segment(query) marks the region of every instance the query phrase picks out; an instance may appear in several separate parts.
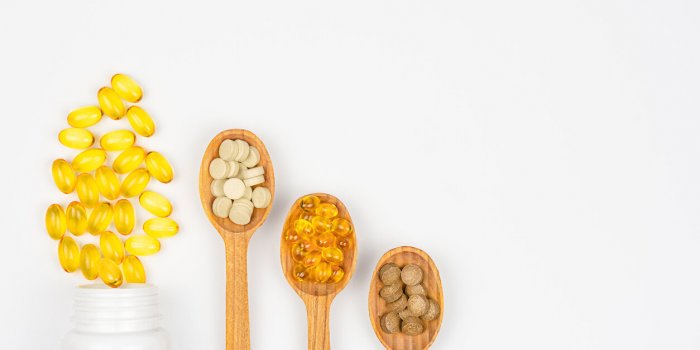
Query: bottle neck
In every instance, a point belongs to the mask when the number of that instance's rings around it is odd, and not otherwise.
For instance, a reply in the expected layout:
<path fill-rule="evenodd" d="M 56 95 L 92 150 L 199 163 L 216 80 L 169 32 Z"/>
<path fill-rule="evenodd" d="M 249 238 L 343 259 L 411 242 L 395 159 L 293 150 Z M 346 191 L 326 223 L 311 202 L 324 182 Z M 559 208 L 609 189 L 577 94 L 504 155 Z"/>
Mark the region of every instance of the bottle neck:
<path fill-rule="evenodd" d="M 80 285 L 76 290 L 74 304 L 74 314 L 73 319 L 76 331 L 102 333 L 140 332 L 160 328 L 160 315 L 158 311 L 158 292 L 155 286 L 144 284 L 129 284 L 116 289 L 110 288 L 101 284 Z"/>

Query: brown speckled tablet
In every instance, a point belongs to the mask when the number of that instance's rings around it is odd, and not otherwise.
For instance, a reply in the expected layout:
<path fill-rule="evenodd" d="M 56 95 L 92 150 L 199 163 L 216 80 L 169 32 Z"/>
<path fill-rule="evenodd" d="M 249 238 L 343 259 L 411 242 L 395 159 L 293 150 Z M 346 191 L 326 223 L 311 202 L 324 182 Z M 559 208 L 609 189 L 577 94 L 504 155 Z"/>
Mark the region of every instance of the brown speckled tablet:
<path fill-rule="evenodd" d="M 381 327 L 383 331 L 391 334 L 401 331 L 401 319 L 396 312 L 390 312 L 381 317 L 380 322 Z"/>
<path fill-rule="evenodd" d="M 395 301 L 400 298 L 403 293 L 402 288 L 403 290 L 403 284 L 399 282 L 393 284 L 384 286 L 380 291 L 380 297 L 384 299 L 388 303 Z"/>
<path fill-rule="evenodd" d="M 440 313 L 440 309 L 439 305 L 435 300 L 429 299 L 428 302 L 429 306 L 428 311 L 420 318 L 425 321 L 430 321 L 434 320 L 438 317 Z"/>
<path fill-rule="evenodd" d="M 394 312 L 398 312 L 406 308 L 407 304 L 407 297 L 402 293 L 399 299 L 393 302 L 389 303 L 387 303 L 387 309 L 390 311 Z"/>
<path fill-rule="evenodd" d="M 427 292 L 422 284 L 415 284 L 417 285 L 407 286 L 406 285 L 405 292 L 409 297 L 413 295 L 418 295 L 427 296 Z"/>
<path fill-rule="evenodd" d="M 411 286 L 421 283 L 423 277 L 423 273 L 422 269 L 418 266 L 414 264 L 409 264 L 404 267 L 401 271 L 401 279 L 406 285 Z"/>
<path fill-rule="evenodd" d="M 415 317 L 409 317 L 403 321 L 401 329 L 404 334 L 411 336 L 419 335 L 424 332 L 424 327 L 422 322 L 419 318 Z"/>
<path fill-rule="evenodd" d="M 409 297 L 407 301 L 407 308 L 413 316 L 419 317 L 424 315 L 428 311 L 429 305 L 428 301 L 424 296 L 420 295 L 414 295 Z"/>
<path fill-rule="evenodd" d="M 382 282 L 386 285 L 390 285 L 395 283 L 400 282 L 401 276 L 401 269 L 396 265 L 392 263 L 388 263 L 381 267 L 379 271 L 379 277 Z"/>

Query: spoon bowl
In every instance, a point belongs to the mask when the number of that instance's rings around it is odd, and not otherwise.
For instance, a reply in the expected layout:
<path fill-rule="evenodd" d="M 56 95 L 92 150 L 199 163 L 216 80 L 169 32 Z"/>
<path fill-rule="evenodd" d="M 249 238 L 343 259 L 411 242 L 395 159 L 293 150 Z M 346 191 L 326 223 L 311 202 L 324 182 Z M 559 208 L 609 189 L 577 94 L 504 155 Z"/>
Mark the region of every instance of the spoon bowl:
<path fill-rule="evenodd" d="M 393 248 L 381 257 L 374 271 L 370 287 L 368 302 L 371 324 L 377 336 L 386 349 L 395 350 L 428 350 L 437 337 L 443 319 L 444 309 L 443 290 L 439 272 L 434 262 L 427 253 L 417 248 L 406 246 Z M 386 311 L 386 303 L 379 295 L 379 291 L 384 285 L 378 276 L 380 268 L 388 263 L 393 263 L 400 267 L 410 264 L 417 264 L 423 270 L 423 285 L 427 292 L 427 296 L 435 300 L 440 305 L 440 313 L 437 319 L 430 321 L 424 321 L 425 330 L 422 334 L 415 336 L 406 335 L 400 332 L 390 334 L 383 331 L 380 325 L 380 318 Z"/>

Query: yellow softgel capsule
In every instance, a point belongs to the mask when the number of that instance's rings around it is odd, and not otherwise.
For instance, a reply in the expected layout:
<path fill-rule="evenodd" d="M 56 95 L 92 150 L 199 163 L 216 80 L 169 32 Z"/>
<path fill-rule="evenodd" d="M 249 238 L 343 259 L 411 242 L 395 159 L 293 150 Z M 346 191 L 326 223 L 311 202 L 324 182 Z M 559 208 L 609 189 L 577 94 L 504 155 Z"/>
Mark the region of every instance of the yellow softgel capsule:
<path fill-rule="evenodd" d="M 100 146 L 104 149 L 108 151 L 121 151 L 133 146 L 135 142 L 135 137 L 134 133 L 128 130 L 114 130 L 103 135 L 100 139 Z"/>
<path fill-rule="evenodd" d="M 142 97 L 142 90 L 140 86 L 130 77 L 124 74 L 119 73 L 114 75 L 111 80 L 111 84 L 112 88 L 116 93 L 120 97 L 125 100 L 132 103 L 136 103 L 140 101 Z"/>
<path fill-rule="evenodd" d="M 330 247 L 334 244 L 335 240 L 335 236 L 331 233 L 330 232 L 325 232 L 315 237 L 316 239 L 315 241 L 318 247 Z"/>
<path fill-rule="evenodd" d="M 91 234 L 96 235 L 106 230 L 110 224 L 112 220 L 113 216 L 113 210 L 112 206 L 108 203 L 102 202 L 95 207 L 89 215 L 87 229 Z"/>
<path fill-rule="evenodd" d="M 313 225 L 309 221 L 302 219 L 297 219 L 294 223 L 294 229 L 302 238 L 305 237 L 314 235 L 315 231 Z"/>
<path fill-rule="evenodd" d="M 314 266 L 321 262 L 322 258 L 321 252 L 316 249 L 311 251 L 304 257 L 304 258 L 302 262 L 305 266 L 309 267 Z"/>
<path fill-rule="evenodd" d="M 146 169 L 141 168 L 135 170 L 128 175 L 124 180 L 121 185 L 121 192 L 123 196 L 128 198 L 136 196 L 140 194 L 144 191 L 148 184 L 150 180 L 150 176 Z"/>
<path fill-rule="evenodd" d="M 100 166 L 95 172 L 95 179 L 97 183 L 99 191 L 104 197 L 110 200 L 114 200 L 119 197 L 120 191 L 120 184 L 119 179 L 113 169 L 107 166 Z"/>
<path fill-rule="evenodd" d="M 340 238 L 336 240 L 336 246 L 342 250 L 347 250 L 352 247 L 352 240 L 348 237 L 343 237 L 345 238 Z"/>
<path fill-rule="evenodd" d="M 343 237 L 348 236 L 352 231 L 352 226 L 349 221 L 343 218 L 335 218 L 332 222 L 332 229 L 333 233 Z"/>
<path fill-rule="evenodd" d="M 293 260 L 301 263 L 309 252 L 310 245 L 304 242 L 297 242 L 292 245 L 291 249 L 291 253 Z"/>
<path fill-rule="evenodd" d="M 147 154 L 145 159 L 146 167 L 150 175 L 154 177 L 157 180 L 162 183 L 169 183 L 173 178 L 173 170 L 167 159 L 161 154 L 158 152 L 152 151 Z"/>
<path fill-rule="evenodd" d="M 104 114 L 111 118 L 116 120 L 120 119 L 124 116 L 126 112 L 126 108 L 123 102 L 117 93 L 112 89 L 108 87 L 102 87 L 98 92 L 98 100 L 100 107 Z"/>
<path fill-rule="evenodd" d="M 136 235 L 127 239 L 125 243 L 125 248 L 128 253 L 132 255 L 140 256 L 144 256 L 151 255 L 157 253 L 160 249 L 160 242 L 156 239 L 148 235 Z"/>
<path fill-rule="evenodd" d="M 98 274 L 98 267 L 101 257 L 100 253 L 98 249 L 95 245 L 91 244 L 87 244 L 82 247 L 80 254 L 80 268 L 82 273 L 85 278 L 89 280 L 93 280 L 97 278 Z"/>
<path fill-rule="evenodd" d="M 291 243 L 295 243 L 295 242 L 299 241 L 300 237 L 298 233 L 297 234 L 295 230 L 289 229 L 285 232 L 284 239 L 285 241 Z"/>
<path fill-rule="evenodd" d="M 330 220 L 324 217 L 320 216 L 314 216 L 311 221 L 312 224 L 317 234 L 318 233 L 323 233 L 328 232 L 332 229 L 332 224 Z"/>
<path fill-rule="evenodd" d="M 149 235 L 154 238 L 165 238 L 174 236 L 178 232 L 179 228 L 178 224 L 173 220 L 169 218 L 153 218 L 148 220 L 143 224 L 143 228 L 145 232 Z"/>
<path fill-rule="evenodd" d="M 313 195 L 307 195 L 301 199 L 300 206 L 304 211 L 313 213 L 318 205 L 320 204 L 320 200 L 317 196 Z"/>
<path fill-rule="evenodd" d="M 113 288 L 117 288 L 121 286 L 123 282 L 123 276 L 118 264 L 110 259 L 103 258 L 99 260 L 98 269 L 98 275 L 103 282 L 108 286 Z"/>
<path fill-rule="evenodd" d="M 54 181 L 56 185 L 60 191 L 66 194 L 73 192 L 75 188 L 77 177 L 75 172 L 69 163 L 63 159 L 56 159 L 52 164 L 52 174 Z"/>
<path fill-rule="evenodd" d="M 124 261 L 122 266 L 124 275 L 126 282 L 131 283 L 146 283 L 146 274 L 143 265 L 138 257 L 134 256 L 127 256 Z"/>
<path fill-rule="evenodd" d="M 159 217 L 165 217 L 169 216 L 172 212 L 172 206 L 170 202 L 167 198 L 160 194 L 152 191 L 144 191 L 139 197 L 139 202 L 143 208 L 152 214 Z"/>
<path fill-rule="evenodd" d="M 92 208 L 99 203 L 99 192 L 98 185 L 96 181 L 93 176 L 87 173 L 81 173 L 77 178 L 76 186 L 76 190 L 78 197 L 83 205 L 88 208 Z"/>
<path fill-rule="evenodd" d="M 332 218 L 338 215 L 338 211 L 337 207 L 333 204 L 329 203 L 321 203 L 316 207 L 315 212 L 316 214 L 325 218 Z"/>
<path fill-rule="evenodd" d="M 67 147 L 75 149 L 85 149 L 93 145 L 95 140 L 94 136 L 89 130 L 82 128 L 68 128 L 59 132 L 58 138 L 60 143 Z"/>
<path fill-rule="evenodd" d="M 295 264 L 294 268 L 293 269 L 292 274 L 296 280 L 300 281 L 304 281 L 308 276 L 308 268 L 302 264 Z"/>
<path fill-rule="evenodd" d="M 343 262 L 344 256 L 342 251 L 338 248 L 332 247 L 327 247 L 329 248 L 324 248 L 322 251 L 322 256 L 324 260 L 332 264 L 340 264 Z"/>
<path fill-rule="evenodd" d="M 129 122 L 131 126 L 137 134 L 145 137 L 149 137 L 153 135 L 155 131 L 155 125 L 152 119 L 148 113 L 140 107 L 136 106 L 131 106 L 127 111 L 126 115 Z"/>
<path fill-rule="evenodd" d="M 88 149 L 78 154 L 73 160 L 71 165 L 75 171 L 80 172 L 90 172 L 98 168 L 103 165 L 105 161 L 107 156 L 105 151 L 101 149 Z"/>
<path fill-rule="evenodd" d="M 125 199 L 121 199 L 115 204 L 113 209 L 114 213 L 114 225 L 118 232 L 124 235 L 130 234 L 133 230 L 135 223 L 135 212 L 133 207 L 129 200 Z"/>
<path fill-rule="evenodd" d="M 93 125 L 97 123 L 101 120 L 102 116 L 102 112 L 100 108 L 95 106 L 86 106 L 74 110 L 68 114 L 67 119 L 69 125 L 76 128 L 85 128 Z"/>
<path fill-rule="evenodd" d="M 314 266 L 309 269 L 309 277 L 312 281 L 320 283 L 326 283 L 331 276 L 333 272 L 330 264 L 325 262 L 321 262 Z"/>
<path fill-rule="evenodd" d="M 74 201 L 70 203 L 66 209 L 66 213 L 67 227 L 69 231 L 74 235 L 79 236 L 83 234 L 87 231 L 88 223 L 88 218 L 85 207 L 79 202 Z"/>
<path fill-rule="evenodd" d="M 327 282 L 330 283 L 336 283 L 340 282 L 343 278 L 345 274 L 345 272 L 343 268 L 339 266 L 333 266 L 332 264 L 331 269 L 332 267 L 332 273 L 330 277 Z"/>
<path fill-rule="evenodd" d="M 144 160 L 146 154 L 143 148 L 137 146 L 133 146 L 123 151 L 113 162 L 113 168 L 116 172 L 120 174 L 124 174 L 132 171 L 138 168 Z"/>
<path fill-rule="evenodd" d="M 59 242 L 58 249 L 58 255 L 60 264 L 66 272 L 72 272 L 76 271 L 79 267 L 80 263 L 80 249 L 78 245 L 72 237 L 68 236 L 63 236 Z"/>
<path fill-rule="evenodd" d="M 110 231 L 105 231 L 100 234 L 100 238 L 99 242 L 101 251 L 105 259 L 106 258 L 112 260 L 118 264 L 122 262 L 125 256 L 125 248 L 123 243 L 117 235 Z"/>
<path fill-rule="evenodd" d="M 67 229 L 67 221 L 65 213 L 60 205 L 56 204 L 51 204 L 48 208 L 45 215 L 45 220 L 46 228 L 47 232 L 51 238 L 55 240 L 59 240 L 65 233 Z"/>

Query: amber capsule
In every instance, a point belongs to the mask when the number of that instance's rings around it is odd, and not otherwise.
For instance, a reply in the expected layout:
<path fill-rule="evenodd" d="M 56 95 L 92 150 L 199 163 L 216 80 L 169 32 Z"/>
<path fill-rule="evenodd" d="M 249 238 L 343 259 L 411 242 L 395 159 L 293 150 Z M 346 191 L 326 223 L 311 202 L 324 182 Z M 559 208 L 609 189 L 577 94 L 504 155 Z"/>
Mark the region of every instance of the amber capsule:
<path fill-rule="evenodd" d="M 309 269 L 309 277 L 312 281 L 320 283 L 326 283 L 331 276 L 333 272 L 330 264 L 325 262 L 321 262 L 316 265 L 310 268 Z"/>
<path fill-rule="evenodd" d="M 174 236 L 178 232 L 179 228 L 178 224 L 173 220 L 169 218 L 153 218 L 148 220 L 143 224 L 143 228 L 146 233 L 152 237 L 157 238 L 166 238 Z"/>
<path fill-rule="evenodd" d="M 352 226 L 349 221 L 343 218 L 335 218 L 332 222 L 332 229 L 333 233 L 343 237 L 348 236 L 352 231 Z"/>
<path fill-rule="evenodd" d="M 335 236 L 330 232 L 326 232 L 316 236 L 315 239 L 317 246 L 325 248 L 326 247 L 330 247 L 334 244 L 335 240 Z"/>
<path fill-rule="evenodd" d="M 152 191 L 144 191 L 139 197 L 139 202 L 141 206 L 152 214 L 159 217 L 165 217 L 169 216 L 172 212 L 172 206 L 170 202 L 167 198 L 160 194 Z"/>
<path fill-rule="evenodd" d="M 80 153 L 73 159 L 72 164 L 73 169 L 78 172 L 90 172 L 98 168 L 103 165 L 106 159 L 106 152 L 101 149 L 89 149 Z"/>
<path fill-rule="evenodd" d="M 304 257 L 304 258 L 302 262 L 304 265 L 309 267 L 317 265 L 322 259 L 322 255 L 320 251 L 316 249 L 315 249 L 311 251 Z"/>
<path fill-rule="evenodd" d="M 146 276 L 144 267 L 139 258 L 135 256 L 127 256 L 124 261 L 122 266 L 125 280 L 129 283 L 146 283 Z"/>
<path fill-rule="evenodd" d="M 300 207 L 305 211 L 313 213 L 318 205 L 320 204 L 320 200 L 317 196 L 313 195 L 308 195 L 304 197 L 303 197 L 300 202 Z"/>
<path fill-rule="evenodd" d="M 313 225 L 309 221 L 301 219 L 297 219 L 294 223 L 294 227 L 295 231 L 302 237 L 305 237 L 314 235 L 315 231 Z"/>
<path fill-rule="evenodd" d="M 291 248 L 291 253 L 293 260 L 301 263 L 309 252 L 309 246 L 308 246 L 302 242 L 298 242 L 294 244 L 293 244 Z"/>
<path fill-rule="evenodd" d="M 135 137 L 134 133 L 128 130 L 114 130 L 103 135 L 100 139 L 100 146 L 104 149 L 108 151 L 121 151 L 133 146 L 135 142 Z"/>
<path fill-rule="evenodd" d="M 152 176 L 157 180 L 162 183 L 169 183 L 173 178 L 173 170 L 167 159 L 161 154 L 158 152 L 152 151 L 147 154 L 145 160 L 146 166 L 149 173 Z"/>
<path fill-rule="evenodd" d="M 143 192 L 147 186 L 150 180 L 150 176 L 146 170 L 146 169 L 141 168 L 135 170 L 128 175 L 124 180 L 121 185 L 121 192 L 123 196 L 128 198 L 136 196 Z"/>
<path fill-rule="evenodd" d="M 110 231 L 105 231 L 100 234 L 100 249 L 104 257 L 112 260 L 119 264 L 122 262 L 125 256 L 125 248 L 123 243 L 117 235 Z"/>
<path fill-rule="evenodd" d="M 88 218 L 85 207 L 79 202 L 74 201 L 70 203 L 66 209 L 66 213 L 67 227 L 70 232 L 75 235 L 79 236 L 85 233 L 87 229 L 88 225 Z"/>
<path fill-rule="evenodd" d="M 340 282 L 343 278 L 345 274 L 345 272 L 343 268 L 339 266 L 332 265 L 331 267 L 332 269 L 332 273 L 330 277 L 327 282 L 330 283 L 336 283 Z"/>
<path fill-rule="evenodd" d="M 92 244 L 87 244 L 82 247 L 80 254 L 80 268 L 84 277 L 89 280 L 93 280 L 97 278 L 98 274 L 98 265 L 101 258 L 100 252 L 96 246 Z"/>
<path fill-rule="evenodd" d="M 76 190 L 78 197 L 83 205 L 88 208 L 92 208 L 99 203 L 99 192 L 98 185 L 93 176 L 87 173 L 81 173 L 77 178 L 76 186 Z"/>
<path fill-rule="evenodd" d="M 127 239 L 125 243 L 125 248 L 128 253 L 132 255 L 141 256 L 151 255 L 157 253 L 160 249 L 160 244 L 158 240 L 148 235 L 136 235 Z"/>
<path fill-rule="evenodd" d="M 124 116 L 126 112 L 126 108 L 123 102 L 114 90 L 108 87 L 102 87 L 98 92 L 98 100 L 100 107 L 104 114 L 111 118 L 116 120 L 120 119 Z"/>
<path fill-rule="evenodd" d="M 95 179 L 97 183 L 99 191 L 104 197 L 110 200 L 115 200 L 119 196 L 120 192 L 120 184 L 119 179 L 114 171 L 110 167 L 106 166 L 100 166 L 95 172 Z"/>
<path fill-rule="evenodd" d="M 348 237 L 343 237 L 345 238 L 340 238 L 336 240 L 336 246 L 342 250 L 346 250 L 352 247 L 352 240 Z"/>
<path fill-rule="evenodd" d="M 48 233 L 51 238 L 57 240 L 61 238 L 65 234 L 67 227 L 67 221 L 66 216 L 61 206 L 57 204 L 51 204 L 47 210 L 45 216 L 45 221 L 46 229 Z"/>
<path fill-rule="evenodd" d="M 148 113 L 140 107 L 136 106 L 131 106 L 127 111 L 127 117 L 130 124 L 134 131 L 140 135 L 145 137 L 149 137 L 153 135 L 155 131 L 155 125 L 152 119 Z"/>
<path fill-rule="evenodd" d="M 293 269 L 292 274 L 296 280 L 300 281 L 304 281 L 308 276 L 308 268 L 302 264 L 295 264 L 294 268 Z"/>
<path fill-rule="evenodd" d="M 121 271 L 117 263 L 110 259 L 103 258 L 99 260 L 98 269 L 98 275 L 103 282 L 108 286 L 113 288 L 117 288 L 121 286 L 123 282 L 123 276 Z"/>
<path fill-rule="evenodd" d="M 136 103 L 140 101 L 142 97 L 142 90 L 140 86 L 130 77 L 124 74 L 119 73 L 114 75 L 111 80 L 111 84 L 112 88 L 116 93 L 120 97 L 125 100 L 132 103 Z"/>
<path fill-rule="evenodd" d="M 343 262 L 344 256 L 342 251 L 338 248 L 332 247 L 327 247 L 329 248 L 324 248 L 322 251 L 322 256 L 324 260 L 332 264 L 340 264 Z"/>
<path fill-rule="evenodd" d="M 334 217 L 338 215 L 338 211 L 337 207 L 333 204 L 331 203 L 322 203 L 317 206 L 315 210 L 316 215 L 318 215 L 329 219 Z"/>
<path fill-rule="evenodd" d="M 67 272 L 72 272 L 76 271 L 79 267 L 80 261 L 80 249 L 78 245 L 72 237 L 68 236 L 63 236 L 59 242 L 58 249 L 58 253 L 59 261 L 63 269 Z"/>
<path fill-rule="evenodd" d="M 311 212 L 307 212 L 302 210 L 298 218 L 299 219 L 305 220 L 310 222 L 313 218 L 315 215 Z"/>
<path fill-rule="evenodd" d="M 300 238 L 298 233 L 296 233 L 296 231 L 292 229 L 290 229 L 285 232 L 284 239 L 287 242 L 292 243 L 297 242 Z"/>
<path fill-rule="evenodd" d="M 52 164 L 52 174 L 54 181 L 56 185 L 60 191 L 66 194 L 73 192 L 75 188 L 77 178 L 75 172 L 69 163 L 63 159 L 56 159 Z"/>
<path fill-rule="evenodd" d="M 86 149 L 94 144 L 95 138 L 89 130 L 82 128 L 68 128 L 59 132 L 58 138 L 60 143 L 67 147 L 75 149 Z"/>
<path fill-rule="evenodd" d="M 113 164 L 113 168 L 116 172 L 120 174 L 124 174 L 132 171 L 139 167 L 145 158 L 145 153 L 144 149 L 138 146 L 133 146 L 123 151 L 114 161 Z"/>
<path fill-rule="evenodd" d="M 102 116 L 102 112 L 100 108 L 95 106 L 87 106 L 76 109 L 69 113 L 67 117 L 68 124 L 76 128 L 85 128 L 93 125 L 97 123 L 101 120 Z"/>
<path fill-rule="evenodd" d="M 332 224 L 330 220 L 324 217 L 320 216 L 314 216 L 311 221 L 312 224 L 316 233 L 323 233 L 328 232 L 332 229 Z"/>
<path fill-rule="evenodd" d="M 114 206 L 113 210 L 114 212 L 114 225 L 118 232 L 124 235 L 127 235 L 131 233 L 134 227 L 135 223 L 135 212 L 133 207 L 129 200 L 125 199 L 120 199 Z"/>
<path fill-rule="evenodd" d="M 102 202 L 95 207 L 89 215 L 87 229 L 91 234 L 96 235 L 101 232 L 105 231 L 110 224 L 112 220 L 113 216 L 113 210 L 111 205 L 106 202 Z"/>

